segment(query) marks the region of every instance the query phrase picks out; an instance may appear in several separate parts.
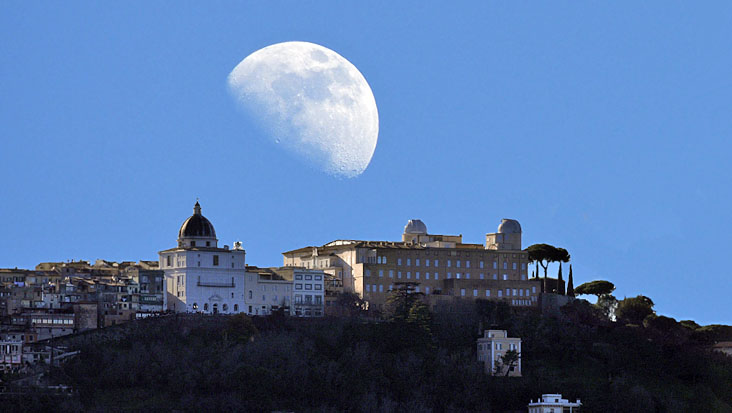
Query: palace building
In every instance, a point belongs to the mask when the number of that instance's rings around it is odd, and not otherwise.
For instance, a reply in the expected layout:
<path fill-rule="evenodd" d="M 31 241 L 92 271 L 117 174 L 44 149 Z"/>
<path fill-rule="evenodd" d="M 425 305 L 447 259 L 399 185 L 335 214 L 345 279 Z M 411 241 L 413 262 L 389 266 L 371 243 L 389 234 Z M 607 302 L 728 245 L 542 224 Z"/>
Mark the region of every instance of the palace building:
<path fill-rule="evenodd" d="M 415 284 L 415 292 L 423 293 L 430 303 L 458 299 L 478 299 L 502 300 L 513 306 L 537 306 L 542 281 L 528 278 L 528 253 L 522 249 L 522 230 L 518 221 L 511 219 L 503 219 L 496 232 L 487 234 L 484 244 L 463 243 L 462 235 L 447 235 L 429 234 L 426 226 L 420 219 L 408 220 L 403 232 L 401 241 L 336 240 L 318 247 L 311 246 L 283 252 L 284 265 L 320 269 L 336 280 L 342 291 L 356 293 L 369 304 L 370 308 L 382 309 L 390 291 L 401 283 Z M 326 305 L 330 305 L 335 298 L 326 291 Z"/>

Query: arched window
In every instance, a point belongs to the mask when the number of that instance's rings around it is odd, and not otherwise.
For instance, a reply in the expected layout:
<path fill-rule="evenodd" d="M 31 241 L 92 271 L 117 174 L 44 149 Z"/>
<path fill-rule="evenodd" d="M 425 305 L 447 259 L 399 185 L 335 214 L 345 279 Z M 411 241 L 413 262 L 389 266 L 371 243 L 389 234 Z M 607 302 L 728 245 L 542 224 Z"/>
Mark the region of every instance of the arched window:
<path fill-rule="evenodd" d="M 234 311 L 237 312 L 239 311 L 238 306 L 238 304 L 234 304 Z"/>
<path fill-rule="evenodd" d="M 205 303 L 204 306 L 204 311 L 208 311 L 208 303 Z"/>
<path fill-rule="evenodd" d="M 198 305 L 199 304 L 195 303 L 193 305 L 193 310 L 198 310 Z"/>
<path fill-rule="evenodd" d="M 228 304 L 223 304 L 223 310 L 224 312 L 228 311 Z"/>

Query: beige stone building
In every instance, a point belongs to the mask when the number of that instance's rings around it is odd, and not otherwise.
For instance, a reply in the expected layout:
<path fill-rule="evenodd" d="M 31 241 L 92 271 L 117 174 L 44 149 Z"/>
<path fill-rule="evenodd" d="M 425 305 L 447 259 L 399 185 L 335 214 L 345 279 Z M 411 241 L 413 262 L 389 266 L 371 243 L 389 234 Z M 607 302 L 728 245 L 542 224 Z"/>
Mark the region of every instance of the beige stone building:
<path fill-rule="evenodd" d="M 477 339 L 477 360 L 484 363 L 486 374 L 505 375 L 508 369 L 508 376 L 513 377 L 521 377 L 522 366 L 521 359 L 521 339 L 508 337 L 507 330 L 484 330 L 484 336 Z M 507 365 L 503 358 L 510 349 L 518 353 L 518 360 L 512 365 Z"/>
<path fill-rule="evenodd" d="M 447 235 L 429 234 L 424 223 L 419 220 L 410 220 L 404 229 L 401 241 L 336 240 L 319 247 L 311 246 L 284 252 L 284 266 L 291 266 L 320 269 L 332 276 L 343 291 L 356 293 L 368 303 L 370 309 L 382 309 L 390 290 L 398 283 L 417 283 L 416 292 L 424 293 L 429 303 L 459 298 L 466 299 L 477 299 L 502 300 L 513 306 L 537 306 L 541 283 L 539 279 L 528 279 L 528 254 L 521 246 L 522 230 L 517 220 L 503 219 L 496 233 L 487 233 L 484 244 L 463 243 L 462 235 Z M 332 303 L 333 296 L 326 294 L 326 306 Z"/>

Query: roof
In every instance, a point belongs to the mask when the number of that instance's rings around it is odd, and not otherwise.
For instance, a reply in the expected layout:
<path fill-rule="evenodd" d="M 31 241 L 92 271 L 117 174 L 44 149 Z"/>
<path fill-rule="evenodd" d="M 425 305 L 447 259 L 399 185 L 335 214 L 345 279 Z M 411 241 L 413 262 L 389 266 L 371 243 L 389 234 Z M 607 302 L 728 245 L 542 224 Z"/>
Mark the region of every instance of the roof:
<path fill-rule="evenodd" d="M 216 234 L 213 226 L 208 219 L 205 218 L 201 213 L 201 209 L 200 205 L 197 201 L 194 207 L 194 214 L 184 221 L 179 231 L 179 238 L 195 237 L 210 238 L 216 238 Z"/>
<path fill-rule="evenodd" d="M 309 246 L 284 252 L 281 254 L 292 254 L 310 252 L 314 249 L 318 249 L 318 255 L 323 256 L 332 251 L 339 251 L 345 248 L 366 248 L 389 249 L 423 250 L 430 249 L 454 249 L 485 250 L 484 244 L 455 243 L 455 247 L 435 247 L 417 243 L 416 244 L 405 242 L 383 241 L 364 241 L 350 240 L 350 243 L 345 243 L 345 240 L 336 240 L 319 247 L 315 246 Z"/>

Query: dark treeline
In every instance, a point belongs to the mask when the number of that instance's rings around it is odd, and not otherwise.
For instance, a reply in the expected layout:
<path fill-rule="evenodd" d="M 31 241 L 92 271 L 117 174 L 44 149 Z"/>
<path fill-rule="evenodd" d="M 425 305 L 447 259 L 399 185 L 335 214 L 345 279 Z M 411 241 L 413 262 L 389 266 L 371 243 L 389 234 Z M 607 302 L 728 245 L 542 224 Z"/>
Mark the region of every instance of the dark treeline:
<path fill-rule="evenodd" d="M 61 401 L 39 398 L 8 401 L 6 406 L 29 410 L 104 410 L 269 411 L 526 411 L 527 402 L 545 393 L 561 393 L 569 399 L 581 398 L 585 412 L 643 412 L 732 411 L 732 363 L 728 357 L 706 350 L 706 345 L 730 333 L 724 328 L 706 328 L 669 319 L 651 320 L 644 326 L 608 322 L 594 306 L 580 299 L 563 309 L 564 317 L 544 317 L 533 311 L 514 311 L 504 305 L 478 300 L 440 308 L 418 322 L 403 320 L 376 322 L 359 318 L 293 319 L 277 315 L 268 317 L 226 316 L 173 316 L 132 322 L 122 336 L 91 334 L 72 344 L 83 352 L 55 373 L 77 390 L 75 397 Z M 522 378 L 491 377 L 476 360 L 475 343 L 481 328 L 506 328 L 512 337 L 522 337 Z"/>

